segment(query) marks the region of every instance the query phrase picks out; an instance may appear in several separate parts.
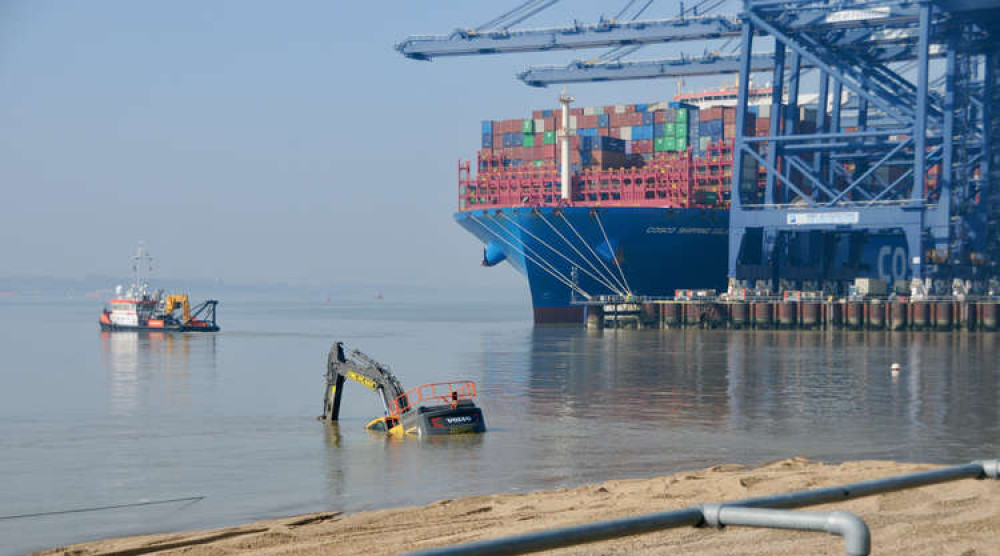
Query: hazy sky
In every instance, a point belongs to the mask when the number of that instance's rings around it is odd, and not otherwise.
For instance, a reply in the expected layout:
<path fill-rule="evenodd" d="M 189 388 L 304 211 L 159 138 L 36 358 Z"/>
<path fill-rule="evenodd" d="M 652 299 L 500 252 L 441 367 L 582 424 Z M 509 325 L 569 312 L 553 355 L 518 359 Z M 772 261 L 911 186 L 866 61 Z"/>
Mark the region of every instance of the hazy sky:
<path fill-rule="evenodd" d="M 354 2 L 178 1 L 169 2 L 8 0 L 0 4 L 0 275 L 126 275 L 137 240 L 145 240 L 156 260 L 156 274 L 166 277 L 219 278 L 232 282 L 395 284 L 519 288 L 524 281 L 508 266 L 480 268 L 481 244 L 451 220 L 457 201 L 456 161 L 475 157 L 482 120 L 523 117 L 532 109 L 556 105 L 557 89 L 529 89 L 514 77 L 525 66 L 591 57 L 595 52 L 482 57 L 420 62 L 404 59 L 392 45 L 410 34 L 447 33 L 460 26 L 477 26 L 520 2 L 447 1 Z M 571 86 L 579 106 L 659 100 L 673 96 L 673 80 Z M 625 2 L 565 1 L 531 23 L 538 25 L 590 20 L 616 12 Z M 660 1 L 646 15 L 662 18 L 676 13 L 678 3 Z M 692 45 L 687 52 L 700 55 L 704 46 Z"/>

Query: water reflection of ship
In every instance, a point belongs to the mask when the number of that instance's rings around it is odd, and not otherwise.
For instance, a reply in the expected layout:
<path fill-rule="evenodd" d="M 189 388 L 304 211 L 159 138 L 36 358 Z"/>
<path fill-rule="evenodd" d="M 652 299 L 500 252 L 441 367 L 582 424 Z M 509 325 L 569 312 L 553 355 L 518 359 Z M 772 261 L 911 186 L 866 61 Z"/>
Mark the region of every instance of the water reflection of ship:
<path fill-rule="evenodd" d="M 165 332 L 129 331 L 108 332 L 101 332 L 102 352 L 109 372 L 111 413 L 118 415 L 133 415 L 143 407 L 152 403 L 185 404 L 189 403 L 189 385 L 193 353 L 196 359 L 194 366 L 214 370 L 216 357 L 216 335 L 201 335 L 173 334 Z M 165 377 L 166 381 L 152 380 Z"/>
<path fill-rule="evenodd" d="M 533 411 L 547 412 L 556 409 L 560 414 L 585 418 L 595 417 L 657 425 L 689 423 L 711 424 L 724 421 L 727 411 L 725 374 L 718 369 L 720 347 L 700 341 L 702 335 L 685 333 L 671 334 L 584 334 L 565 329 L 534 329 L 532 338 L 530 391 L 533 403 L 538 405 Z"/>
<path fill-rule="evenodd" d="M 808 430 L 847 428 L 859 431 L 880 429 L 901 435 L 926 435 L 928 428 L 959 432 L 959 414 L 980 421 L 994 417 L 1000 382 L 993 370 L 999 349 L 993 335 L 962 334 L 957 336 L 911 332 L 894 334 L 855 332 L 677 330 L 621 333 L 554 328 L 533 328 L 526 361 L 503 360 L 513 353 L 484 353 L 490 370 L 481 381 L 484 395 L 510 407 L 510 411 L 542 419 L 611 420 L 635 426 L 692 426 L 728 429 L 735 432 L 774 427 L 769 434 L 784 430 L 808 434 Z M 897 380 L 890 377 L 889 364 L 901 360 L 905 371 Z M 528 374 L 519 373 L 527 363 Z"/>

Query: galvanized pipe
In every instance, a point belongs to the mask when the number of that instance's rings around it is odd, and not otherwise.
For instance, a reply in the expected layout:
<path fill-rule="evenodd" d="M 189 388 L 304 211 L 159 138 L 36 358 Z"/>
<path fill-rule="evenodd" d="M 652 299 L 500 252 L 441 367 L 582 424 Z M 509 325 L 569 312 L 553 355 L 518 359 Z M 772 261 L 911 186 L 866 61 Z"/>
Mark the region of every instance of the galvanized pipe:
<path fill-rule="evenodd" d="M 408 553 L 407 556 L 505 556 L 542 551 L 686 526 L 697 526 L 707 524 L 702 506 L 635 517 L 586 524 L 464 544 L 443 547 Z M 839 501 L 968 478 L 981 479 L 987 478 L 1000 479 L 1000 460 L 993 459 L 928 471 L 838 486 L 724 503 L 725 508 L 794 508 Z M 842 518 L 835 520 L 837 530 L 846 530 L 852 527 Z"/>
<path fill-rule="evenodd" d="M 702 506 L 706 525 L 720 528 L 726 525 L 825 532 L 843 537 L 845 542 L 845 552 L 847 556 L 870 556 L 870 532 L 865 522 L 855 515 L 847 512 L 810 512 L 729 506 L 718 504 Z"/>

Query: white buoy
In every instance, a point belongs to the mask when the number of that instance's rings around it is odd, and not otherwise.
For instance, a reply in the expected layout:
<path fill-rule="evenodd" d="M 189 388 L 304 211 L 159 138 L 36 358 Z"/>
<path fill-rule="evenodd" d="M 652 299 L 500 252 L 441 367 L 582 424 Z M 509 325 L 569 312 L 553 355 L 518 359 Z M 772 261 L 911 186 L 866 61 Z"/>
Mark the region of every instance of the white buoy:
<path fill-rule="evenodd" d="M 898 375 L 901 371 L 901 365 L 898 363 L 893 363 L 891 366 L 891 374 L 896 375 Z"/>

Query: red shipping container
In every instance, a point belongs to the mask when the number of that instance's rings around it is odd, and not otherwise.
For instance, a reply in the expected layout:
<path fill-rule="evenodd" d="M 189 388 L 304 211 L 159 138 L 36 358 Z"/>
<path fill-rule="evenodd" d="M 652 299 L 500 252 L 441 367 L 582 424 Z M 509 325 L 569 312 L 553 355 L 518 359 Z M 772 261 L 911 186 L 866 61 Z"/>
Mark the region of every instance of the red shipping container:
<path fill-rule="evenodd" d="M 604 114 L 606 114 L 611 115 L 615 113 L 615 107 L 612 105 L 608 106 L 605 106 L 603 109 Z"/>
<path fill-rule="evenodd" d="M 666 112 L 661 110 L 656 110 L 658 111 L 654 111 L 654 123 L 666 123 Z"/>
<path fill-rule="evenodd" d="M 718 120 L 722 119 L 722 107 L 712 107 L 701 111 L 701 121 L 709 121 Z"/>
<path fill-rule="evenodd" d="M 586 115 L 578 118 L 578 128 L 598 128 L 598 115 Z"/>
<path fill-rule="evenodd" d="M 635 113 L 635 106 L 631 104 L 627 104 L 629 105 L 625 105 L 625 112 L 628 113 Z"/>
<path fill-rule="evenodd" d="M 542 110 L 533 110 L 532 113 L 532 119 L 542 119 L 544 116 L 544 111 Z"/>
<path fill-rule="evenodd" d="M 583 108 L 571 108 L 570 111 L 570 115 L 573 115 L 580 116 L 584 115 L 584 111 Z"/>
<path fill-rule="evenodd" d="M 635 153 L 641 154 L 654 152 L 654 140 L 637 140 L 632 142 L 632 152 Z"/>
<path fill-rule="evenodd" d="M 544 123 L 545 127 L 545 130 L 553 130 L 557 129 L 557 121 L 561 122 L 561 118 L 551 117 L 545 119 Z"/>
<path fill-rule="evenodd" d="M 544 145 L 542 148 L 543 156 L 544 158 L 551 159 L 555 158 L 556 154 L 556 145 Z"/>
<path fill-rule="evenodd" d="M 607 137 L 611 136 L 611 130 L 608 128 L 598 128 L 598 136 L 603 136 Z"/>
<path fill-rule="evenodd" d="M 736 121 L 736 111 L 735 107 L 723 107 L 723 119 L 724 123 L 732 123 Z"/>

